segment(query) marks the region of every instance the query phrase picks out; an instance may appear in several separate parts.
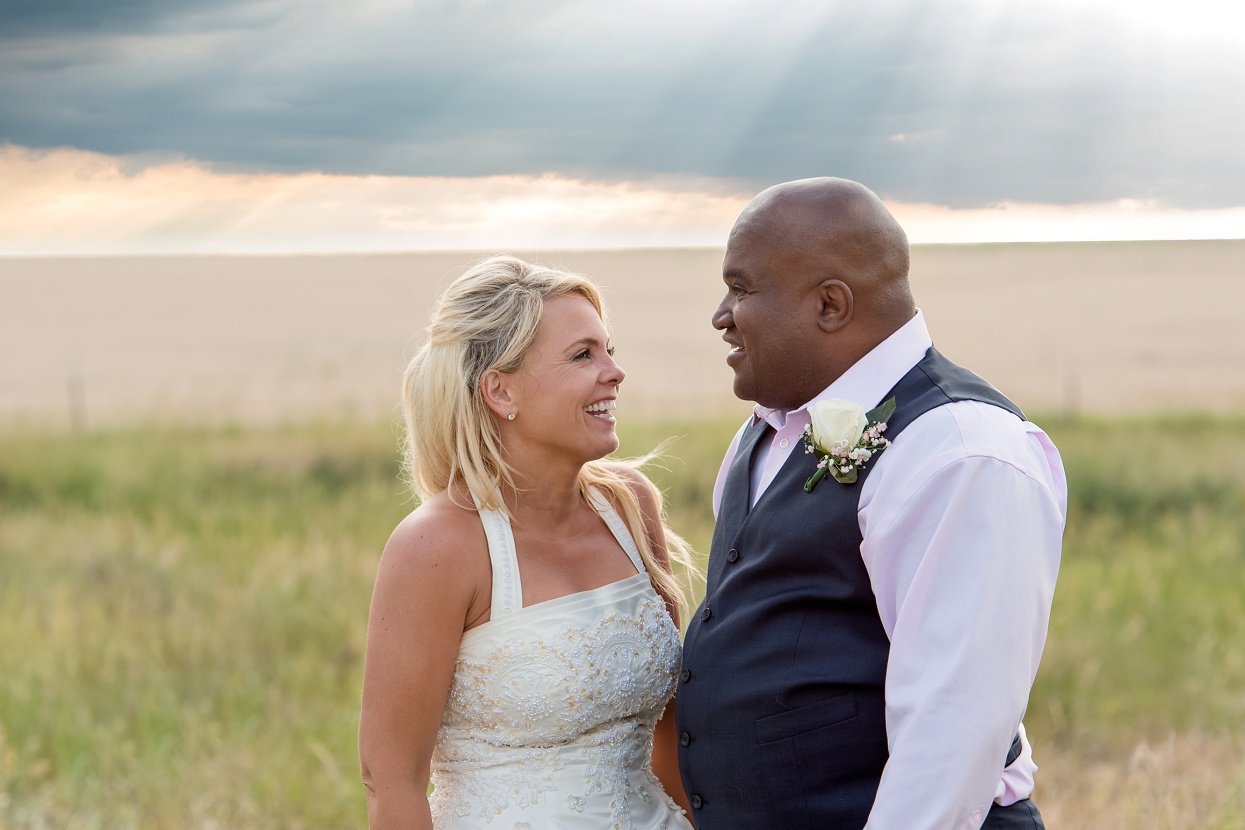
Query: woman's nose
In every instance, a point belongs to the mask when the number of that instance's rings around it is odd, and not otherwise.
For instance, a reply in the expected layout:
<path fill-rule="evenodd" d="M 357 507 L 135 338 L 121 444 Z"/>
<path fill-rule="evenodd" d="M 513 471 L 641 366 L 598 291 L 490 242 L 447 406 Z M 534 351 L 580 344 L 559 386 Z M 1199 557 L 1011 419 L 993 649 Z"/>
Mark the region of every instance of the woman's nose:
<path fill-rule="evenodd" d="M 612 385 L 620 385 L 625 378 L 626 374 L 620 365 L 611 357 L 609 357 L 609 369 L 607 375 L 607 382 Z"/>

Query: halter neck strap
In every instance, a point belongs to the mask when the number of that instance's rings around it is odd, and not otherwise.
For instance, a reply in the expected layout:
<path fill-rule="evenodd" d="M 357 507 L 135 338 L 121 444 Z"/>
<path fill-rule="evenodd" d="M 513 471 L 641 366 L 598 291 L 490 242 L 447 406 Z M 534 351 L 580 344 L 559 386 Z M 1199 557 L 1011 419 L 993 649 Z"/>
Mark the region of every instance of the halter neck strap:
<path fill-rule="evenodd" d="M 478 499 L 472 494 L 485 531 L 492 572 L 492 594 L 489 620 L 499 619 L 523 608 L 523 596 L 513 533 L 509 519 L 502 512 L 481 507 Z M 604 496 L 594 488 L 588 488 L 589 505 L 596 511 L 639 573 L 647 573 L 635 542 L 625 523 Z"/>

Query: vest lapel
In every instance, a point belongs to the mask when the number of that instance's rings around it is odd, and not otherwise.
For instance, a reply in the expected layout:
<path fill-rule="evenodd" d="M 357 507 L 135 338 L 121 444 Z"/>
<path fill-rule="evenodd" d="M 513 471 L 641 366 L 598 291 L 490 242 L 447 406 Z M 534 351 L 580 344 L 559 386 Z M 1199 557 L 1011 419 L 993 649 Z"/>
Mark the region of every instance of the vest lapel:
<path fill-rule="evenodd" d="M 719 506 L 711 553 L 718 556 L 711 556 L 707 575 L 707 579 L 711 585 L 721 570 L 726 550 L 738 535 L 750 511 L 751 466 L 761 437 L 769 428 L 766 422 L 760 419 L 746 428 L 741 438 L 724 483 L 722 498 Z"/>

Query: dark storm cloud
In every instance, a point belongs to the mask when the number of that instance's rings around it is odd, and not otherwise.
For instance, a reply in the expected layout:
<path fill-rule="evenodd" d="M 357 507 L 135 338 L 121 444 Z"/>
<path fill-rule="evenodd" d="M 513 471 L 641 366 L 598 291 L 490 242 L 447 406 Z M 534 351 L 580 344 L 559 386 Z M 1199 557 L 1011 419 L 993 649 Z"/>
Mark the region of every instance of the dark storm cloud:
<path fill-rule="evenodd" d="M 157 32 L 170 27 L 187 26 L 205 27 L 234 26 L 249 20 L 256 26 L 270 20 L 264 5 L 240 0 L 215 0 L 209 3 L 198 0 L 0 0 L 0 43 L 23 38 L 46 36 L 63 36 L 74 33 L 125 34 Z"/>
<path fill-rule="evenodd" d="M 547 172 L 605 178 L 679 174 L 719 176 L 755 184 L 830 173 L 857 178 L 890 197 L 971 206 L 1007 199 L 1061 203 L 1151 197 L 1179 206 L 1241 205 L 1245 187 L 1245 72 L 1236 43 L 1181 44 L 1122 26 L 1119 18 L 1073 6 L 909 0 L 860 4 L 665 4 L 475 3 L 153 2 L 21 2 L 0 5 L 0 140 L 31 147 L 71 146 L 121 155 L 182 155 L 232 169 L 455 176 Z"/>

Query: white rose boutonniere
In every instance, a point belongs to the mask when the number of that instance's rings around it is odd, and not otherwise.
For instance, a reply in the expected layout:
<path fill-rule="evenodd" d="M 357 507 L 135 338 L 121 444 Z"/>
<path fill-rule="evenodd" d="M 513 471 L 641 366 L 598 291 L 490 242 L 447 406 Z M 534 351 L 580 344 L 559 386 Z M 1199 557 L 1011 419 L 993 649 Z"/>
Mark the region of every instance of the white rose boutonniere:
<path fill-rule="evenodd" d="M 817 455 L 819 462 L 816 471 L 804 485 L 805 492 L 810 492 L 828 471 L 839 483 L 851 484 L 857 481 L 858 471 L 875 455 L 887 447 L 890 442 L 882 435 L 886 429 L 886 422 L 894 412 L 896 403 L 893 397 L 867 413 L 860 404 L 840 399 L 821 400 L 809 407 L 810 423 L 804 431 L 805 451 Z"/>

